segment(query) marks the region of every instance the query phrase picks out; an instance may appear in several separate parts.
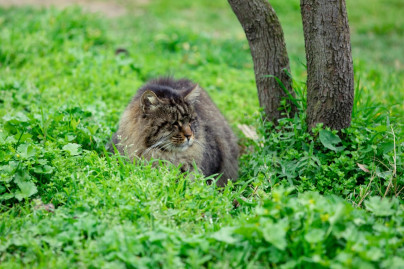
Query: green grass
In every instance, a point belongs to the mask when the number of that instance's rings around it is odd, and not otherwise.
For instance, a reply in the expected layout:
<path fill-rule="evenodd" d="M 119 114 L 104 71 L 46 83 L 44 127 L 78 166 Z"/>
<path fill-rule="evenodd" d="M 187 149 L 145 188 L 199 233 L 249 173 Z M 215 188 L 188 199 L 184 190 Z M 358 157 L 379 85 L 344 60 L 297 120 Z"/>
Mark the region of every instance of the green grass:
<path fill-rule="evenodd" d="M 351 27 L 355 74 L 357 84 L 352 126 L 339 134 L 318 127 L 311 136 L 307 131 L 304 111 L 293 118 L 281 120 L 277 127 L 261 120 L 250 53 L 243 32 L 226 1 L 161 1 L 142 6 L 127 4 L 130 15 L 115 19 L 84 13 L 77 8 L 40 10 L 25 8 L 0 9 L 0 182 L 0 268 L 160 268 L 400 268 L 404 262 L 404 197 L 403 141 L 404 56 L 400 51 L 404 36 L 404 17 L 399 15 L 404 5 L 399 1 L 350 1 L 347 6 Z M 156 169 L 149 163 L 139 162 L 124 165 L 119 156 L 105 155 L 104 147 L 117 127 L 120 115 L 136 89 L 149 79 L 166 74 L 193 79 L 207 90 L 237 133 L 245 153 L 240 160 L 240 181 L 221 190 L 205 184 L 206 179 L 198 174 L 193 182 L 176 167 L 162 164 Z M 303 110 L 305 87 L 304 48 L 298 1 L 272 1 L 284 28 L 296 91 L 303 101 L 299 104 Z M 256 127 L 259 138 L 256 142 L 248 139 L 237 128 L 238 123 Z M 129 55 L 114 55 L 116 48 L 127 48 Z M 55 205 L 55 210 L 48 213 L 43 204 Z"/>

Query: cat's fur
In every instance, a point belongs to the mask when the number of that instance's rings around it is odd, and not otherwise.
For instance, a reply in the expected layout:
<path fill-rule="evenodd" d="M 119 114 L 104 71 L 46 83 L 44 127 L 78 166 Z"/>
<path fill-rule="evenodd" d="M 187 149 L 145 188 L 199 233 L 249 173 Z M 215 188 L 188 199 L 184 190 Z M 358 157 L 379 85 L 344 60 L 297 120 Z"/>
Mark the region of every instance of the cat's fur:
<path fill-rule="evenodd" d="M 131 160 L 135 157 L 140 157 L 167 160 L 176 165 L 181 164 L 183 171 L 192 171 L 194 162 L 197 168 L 206 176 L 214 174 L 222 174 L 217 182 L 217 186 L 224 186 L 228 179 L 236 180 L 238 173 L 238 147 L 236 137 L 223 116 L 205 91 L 196 84 L 186 79 L 175 80 L 170 78 L 161 78 L 149 82 L 138 90 L 121 117 L 118 130 L 113 137 L 113 142 L 122 155 L 128 155 Z"/>

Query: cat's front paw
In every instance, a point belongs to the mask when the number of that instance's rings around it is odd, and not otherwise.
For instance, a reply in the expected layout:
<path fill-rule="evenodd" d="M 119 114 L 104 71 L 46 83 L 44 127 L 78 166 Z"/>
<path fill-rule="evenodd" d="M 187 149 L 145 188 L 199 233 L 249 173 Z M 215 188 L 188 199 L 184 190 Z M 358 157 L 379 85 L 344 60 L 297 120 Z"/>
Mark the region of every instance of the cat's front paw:
<path fill-rule="evenodd" d="M 183 163 L 180 169 L 181 172 L 183 173 L 187 172 L 191 172 L 195 170 L 194 169 L 193 166 L 187 163 L 184 164 Z"/>

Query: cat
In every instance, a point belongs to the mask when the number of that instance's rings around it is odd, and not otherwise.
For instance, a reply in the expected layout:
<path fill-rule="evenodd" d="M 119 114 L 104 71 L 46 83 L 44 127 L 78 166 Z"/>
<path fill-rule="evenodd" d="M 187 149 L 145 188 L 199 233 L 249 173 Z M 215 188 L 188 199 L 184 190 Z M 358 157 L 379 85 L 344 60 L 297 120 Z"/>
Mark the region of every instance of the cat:
<path fill-rule="evenodd" d="M 235 181 L 238 176 L 238 149 L 237 138 L 224 117 L 205 91 L 198 85 L 187 79 L 158 78 L 147 83 L 137 91 L 121 117 L 117 131 L 113 136 L 112 140 L 121 155 L 127 155 L 133 162 L 133 158 L 157 159 L 166 160 L 177 166 L 181 165 L 181 171 L 194 171 L 194 164 L 201 173 L 205 176 L 216 174 L 220 176 L 216 183 L 220 187 L 225 186 L 229 180 Z"/>

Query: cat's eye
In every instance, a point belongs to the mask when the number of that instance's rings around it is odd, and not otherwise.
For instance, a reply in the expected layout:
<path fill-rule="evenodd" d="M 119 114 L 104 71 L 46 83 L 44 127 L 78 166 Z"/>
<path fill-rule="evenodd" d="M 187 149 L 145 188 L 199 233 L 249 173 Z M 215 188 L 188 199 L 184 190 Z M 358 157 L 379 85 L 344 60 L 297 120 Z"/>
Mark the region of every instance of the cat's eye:
<path fill-rule="evenodd" d="M 177 122 L 176 122 L 172 124 L 173 127 L 178 128 L 180 127 L 179 123 Z"/>

